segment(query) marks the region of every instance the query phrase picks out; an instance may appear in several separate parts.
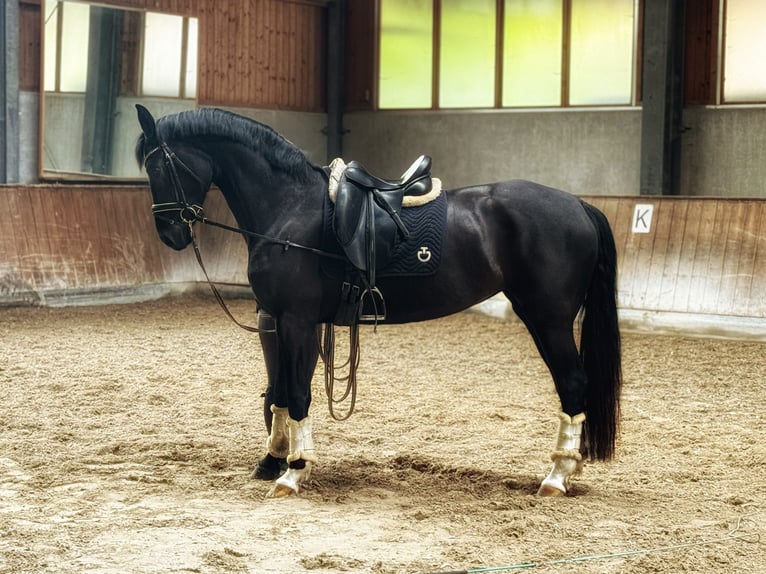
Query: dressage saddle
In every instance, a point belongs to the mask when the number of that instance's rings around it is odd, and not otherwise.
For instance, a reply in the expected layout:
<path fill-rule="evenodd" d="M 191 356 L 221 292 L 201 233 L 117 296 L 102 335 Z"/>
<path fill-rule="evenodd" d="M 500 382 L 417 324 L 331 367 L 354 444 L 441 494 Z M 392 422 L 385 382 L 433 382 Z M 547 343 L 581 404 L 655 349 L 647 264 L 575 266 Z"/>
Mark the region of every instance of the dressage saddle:
<path fill-rule="evenodd" d="M 383 268 L 390 260 L 399 236 L 404 240 L 408 238 L 409 232 L 399 216 L 404 196 L 420 196 L 428 193 L 433 186 L 430 172 L 431 160 L 429 156 L 421 155 L 404 173 L 399 179 L 392 180 L 379 178 L 371 174 L 357 161 L 350 161 L 340 178 L 334 208 L 333 225 L 337 239 L 352 265 L 360 271 L 366 283 L 366 289 L 375 289 L 376 271 Z"/>

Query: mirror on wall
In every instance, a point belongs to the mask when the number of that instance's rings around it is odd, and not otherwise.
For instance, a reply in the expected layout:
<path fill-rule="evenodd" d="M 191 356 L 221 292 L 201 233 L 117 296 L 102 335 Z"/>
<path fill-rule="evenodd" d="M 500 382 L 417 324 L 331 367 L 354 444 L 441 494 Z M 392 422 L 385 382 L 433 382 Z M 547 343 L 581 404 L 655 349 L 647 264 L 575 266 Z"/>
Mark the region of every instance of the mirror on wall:
<path fill-rule="evenodd" d="M 133 148 L 140 131 L 136 122 L 134 103 L 146 104 L 156 117 L 196 107 L 197 49 L 198 20 L 194 18 L 147 11 L 131 10 L 71 0 L 45 0 L 43 6 L 43 38 L 44 48 L 41 110 L 40 179 L 71 179 L 82 180 L 108 178 L 129 179 L 144 179 L 134 159 Z"/>

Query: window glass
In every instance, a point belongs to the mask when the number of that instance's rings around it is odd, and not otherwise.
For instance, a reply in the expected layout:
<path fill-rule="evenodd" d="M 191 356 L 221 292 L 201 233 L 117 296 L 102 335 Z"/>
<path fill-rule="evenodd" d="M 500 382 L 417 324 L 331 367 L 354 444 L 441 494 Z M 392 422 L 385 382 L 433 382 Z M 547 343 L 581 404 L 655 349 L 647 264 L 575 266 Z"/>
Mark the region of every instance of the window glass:
<path fill-rule="evenodd" d="M 766 67 L 763 62 L 766 51 L 766 35 L 764 25 L 766 21 L 766 2 L 747 0 L 727 0 L 726 8 L 723 94 L 724 102 L 766 101 Z"/>
<path fill-rule="evenodd" d="M 458 107 L 494 107 L 494 99 L 496 27 L 495 0 L 442 0 L 441 8 L 440 82 L 439 91 L 439 104 L 441 108 Z"/>
<path fill-rule="evenodd" d="M 185 92 L 182 97 L 191 98 L 196 98 L 197 56 L 198 34 L 198 21 L 195 17 L 188 19 L 188 27 L 187 50 L 185 77 Z"/>
<path fill-rule="evenodd" d="M 432 104 L 433 15 L 432 8 L 432 0 L 386 0 L 381 2 L 380 25 L 379 100 L 379 108 L 430 108 Z"/>
<path fill-rule="evenodd" d="M 44 16 L 44 36 L 45 40 L 44 55 L 44 91 L 52 91 L 56 90 L 56 60 L 58 37 L 58 14 L 59 4 L 57 0 L 46 0 L 44 7 L 45 11 Z"/>
<path fill-rule="evenodd" d="M 562 0 L 505 0 L 505 13 L 503 59 L 503 106 L 557 106 L 561 104 L 562 25 L 563 17 Z"/>
<path fill-rule="evenodd" d="M 144 43 L 142 89 L 143 95 L 177 97 L 179 93 L 183 24 L 183 17 L 149 12 L 145 16 L 145 28 Z"/>
<path fill-rule="evenodd" d="M 90 6 L 86 4 L 67 3 L 62 5 L 63 13 L 63 19 L 61 33 L 60 90 L 66 92 L 85 92 L 87 84 L 88 52 L 90 16 Z"/>
<path fill-rule="evenodd" d="M 572 0 L 570 64 L 570 85 L 569 104 L 576 105 L 631 104 L 633 62 L 634 0 Z"/>
<path fill-rule="evenodd" d="M 504 0 L 503 37 L 502 53 L 497 54 L 497 0 L 380 0 L 381 25 L 378 104 L 380 108 L 430 108 L 435 101 L 437 108 L 471 108 L 494 107 L 496 94 L 500 91 L 502 107 L 633 104 L 634 89 L 636 0 Z M 438 67 L 437 94 L 432 94 L 432 67 Z M 496 86 L 496 66 L 502 66 L 502 86 Z M 438 53 L 431 49 L 435 33 L 439 40 Z M 439 6 L 439 20 L 434 29 L 434 6 Z M 565 4 L 570 6 L 565 22 Z"/>

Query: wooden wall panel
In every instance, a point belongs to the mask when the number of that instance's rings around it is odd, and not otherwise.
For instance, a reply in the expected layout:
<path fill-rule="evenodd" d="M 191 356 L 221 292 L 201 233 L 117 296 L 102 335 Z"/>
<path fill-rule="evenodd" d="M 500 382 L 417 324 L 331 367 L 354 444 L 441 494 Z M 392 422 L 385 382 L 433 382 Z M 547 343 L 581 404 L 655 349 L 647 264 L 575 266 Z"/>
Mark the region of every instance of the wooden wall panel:
<path fill-rule="evenodd" d="M 743 295 L 743 300 L 747 301 L 745 316 L 763 316 L 763 309 L 766 309 L 766 286 L 764 283 L 762 274 L 766 267 L 766 244 L 764 244 L 764 238 L 766 238 L 766 201 L 760 203 L 754 211 L 758 212 L 757 222 L 745 233 L 752 238 L 754 243 L 753 252 L 753 268 L 761 271 L 761 275 L 751 277 L 749 289 L 746 290 L 747 295 Z"/>
<path fill-rule="evenodd" d="M 162 244 L 156 233 L 150 211 L 151 199 L 147 188 L 133 186 L 6 186 L 0 187 L 0 199 L 5 207 L 0 213 L 0 303 L 26 301 L 39 302 L 54 294 L 59 297 L 62 292 L 81 293 L 102 293 L 154 284 L 188 283 L 203 280 L 192 251 L 176 252 Z M 213 278 L 230 283 L 246 283 L 246 251 L 243 240 L 235 235 L 219 237 L 202 229 L 200 236 Z M 222 199 L 213 195 L 209 207 L 217 217 L 227 221 L 228 212 Z"/>
<path fill-rule="evenodd" d="M 21 0 L 19 4 L 19 50 L 18 54 L 19 78 L 19 89 L 23 91 L 38 91 L 40 87 L 41 59 L 41 34 L 40 30 L 41 22 L 40 0 Z"/>
<path fill-rule="evenodd" d="M 139 186 L 6 186 L 0 187 L 0 200 L 6 208 L 0 211 L 0 303 L 16 300 L 41 299 L 53 291 L 94 292 L 135 288 L 146 285 L 198 282 L 205 280 L 190 249 L 178 253 L 163 245 L 157 236 L 150 212 L 151 199 L 147 188 Z M 613 227 L 619 260 L 619 304 L 621 308 L 662 312 L 766 318 L 766 200 L 592 196 L 584 198 L 603 210 Z M 243 239 L 235 233 L 204 226 L 198 230 L 201 249 L 211 277 L 219 282 L 246 284 L 247 251 Z M 235 222 L 218 191 L 212 190 L 205 208 L 209 218 L 231 224 Z M 654 209 L 650 233 L 632 233 L 631 225 L 636 204 L 652 204 Z"/>
<path fill-rule="evenodd" d="M 350 111 L 369 110 L 373 108 L 373 99 L 375 92 L 377 69 L 376 48 L 377 36 L 375 0 L 356 0 L 347 3 L 346 23 L 345 86 L 345 96 L 346 108 Z"/>
<path fill-rule="evenodd" d="M 699 105 L 714 104 L 717 74 L 718 19 L 719 0 L 697 0 L 686 4 L 685 36 L 684 97 L 684 104 L 689 105 Z"/>
<path fill-rule="evenodd" d="M 201 105 L 224 105 L 238 107 L 277 108 L 286 110 L 321 111 L 325 108 L 325 43 L 326 9 L 322 4 L 271 0 L 223 0 L 214 4 L 199 1 L 196 13 L 200 20 L 200 38 L 198 100 Z"/>
<path fill-rule="evenodd" d="M 766 318 L 766 200 L 701 198 L 593 197 L 586 199 L 604 211 L 614 231 L 619 260 L 619 303 L 622 308 L 666 312 Z M 654 206 L 651 230 L 647 233 L 632 233 L 631 224 L 636 204 L 650 204 Z"/>

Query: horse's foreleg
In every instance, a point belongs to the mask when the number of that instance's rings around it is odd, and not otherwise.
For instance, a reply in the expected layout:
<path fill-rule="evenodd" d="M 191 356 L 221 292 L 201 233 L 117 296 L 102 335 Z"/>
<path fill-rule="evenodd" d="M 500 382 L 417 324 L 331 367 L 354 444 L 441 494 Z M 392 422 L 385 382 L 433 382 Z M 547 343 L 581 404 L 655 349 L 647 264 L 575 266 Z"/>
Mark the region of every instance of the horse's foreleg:
<path fill-rule="evenodd" d="M 259 308 L 258 313 L 258 328 L 262 330 L 259 336 L 262 348 L 268 379 L 267 389 L 264 395 L 264 420 L 268 436 L 266 443 L 267 453 L 258 463 L 251 476 L 255 479 L 266 480 L 275 480 L 286 468 L 287 464 L 285 459 L 288 453 L 287 407 L 276 407 L 277 402 L 283 405 L 287 404 L 286 392 L 278 387 L 279 363 L 279 344 L 275 330 L 276 320 L 268 313 Z"/>
<path fill-rule="evenodd" d="M 287 407 L 278 407 L 274 404 L 270 404 L 270 409 L 272 416 L 272 422 L 270 432 L 266 444 L 267 450 L 270 455 L 276 458 L 286 459 L 290 451 L 288 424 L 289 417 Z"/>
<path fill-rule="evenodd" d="M 310 476 L 312 464 L 318 462 L 314 447 L 310 416 L 306 417 L 299 422 L 288 418 L 287 423 L 289 431 L 289 453 L 287 460 L 289 466 L 286 472 L 278 478 L 274 486 L 268 494 L 272 497 L 281 497 L 298 493 L 301 484 L 308 480 Z"/>
<path fill-rule="evenodd" d="M 266 441 L 267 453 L 258 463 L 252 474 L 252 478 L 264 480 L 275 480 L 287 467 L 286 457 L 289 453 L 289 435 L 287 423 L 288 419 L 288 408 L 270 404 L 270 431 Z"/>
<path fill-rule="evenodd" d="M 311 398 L 311 380 L 318 358 L 318 349 L 315 326 L 283 316 L 279 323 L 279 381 L 287 384 L 289 414 L 286 418 L 287 431 L 287 459 L 288 467 L 284 474 L 278 478 L 274 486 L 269 493 L 269 497 L 281 497 L 298 493 L 302 484 L 310 478 L 312 464 L 317 462 L 312 433 L 311 420 L 308 414 Z"/>
<path fill-rule="evenodd" d="M 581 413 L 571 417 L 562 411 L 559 415 L 559 429 L 555 448 L 551 455 L 553 467 L 547 477 L 542 482 L 537 494 L 544 496 L 562 496 L 569 490 L 571 477 L 579 473 L 582 467 L 582 456 L 580 452 L 582 428 L 586 416 Z"/>

